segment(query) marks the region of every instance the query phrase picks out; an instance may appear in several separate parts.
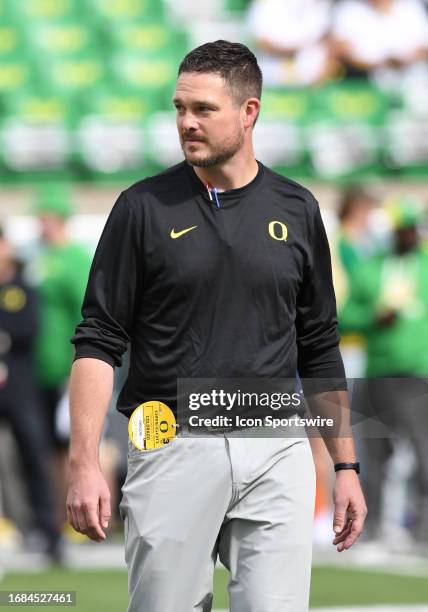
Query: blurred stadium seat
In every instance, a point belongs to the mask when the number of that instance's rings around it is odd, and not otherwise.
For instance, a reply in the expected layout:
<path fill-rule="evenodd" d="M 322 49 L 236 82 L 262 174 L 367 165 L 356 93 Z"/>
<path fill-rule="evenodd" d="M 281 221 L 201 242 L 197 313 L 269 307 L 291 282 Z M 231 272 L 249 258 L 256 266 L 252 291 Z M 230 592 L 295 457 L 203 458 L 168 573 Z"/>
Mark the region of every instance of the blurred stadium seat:
<path fill-rule="evenodd" d="M 59 95 L 67 96 L 76 93 L 84 93 L 94 88 L 102 83 L 106 77 L 106 67 L 101 57 L 96 54 L 89 53 L 86 55 L 82 55 L 78 57 L 70 57 L 50 56 L 42 59 L 40 58 L 35 63 L 34 70 L 37 77 L 38 89 L 42 89 L 43 91 L 54 92 Z"/>
<path fill-rule="evenodd" d="M 177 12 L 171 10 L 171 0 L 27 0 L 23 2 L 0 0 L 0 137 L 5 144 L 1 156 L 0 173 L 9 180 L 32 180 L 38 174 L 60 171 L 77 180 L 98 180 L 142 176 L 182 158 L 176 136 L 171 101 L 179 61 L 202 32 L 216 34 L 217 25 L 200 11 L 196 20 L 189 19 L 196 3 L 190 0 Z M 415 81 L 404 84 L 400 92 L 386 93 L 365 81 L 356 82 L 343 81 L 314 88 L 265 88 L 262 111 L 255 133 L 258 157 L 281 172 L 330 181 L 398 172 L 403 176 L 424 176 L 428 165 L 428 85 Z M 217 18 L 227 24 L 243 24 L 250 0 L 212 0 Z"/>
<path fill-rule="evenodd" d="M 347 175 L 355 178 L 364 172 L 377 173 L 381 172 L 380 160 L 382 140 L 381 131 L 388 109 L 388 99 L 382 92 L 366 82 L 353 82 L 339 85 L 327 86 L 317 91 L 313 98 L 313 108 L 306 130 L 306 141 L 315 174 L 321 178 L 335 178 Z"/>
<path fill-rule="evenodd" d="M 82 55 L 93 54 L 97 53 L 99 49 L 99 43 L 93 29 L 88 25 L 75 20 L 65 20 L 67 21 L 44 22 L 29 23 L 24 29 L 25 34 L 29 41 L 29 44 L 37 55 L 64 57 L 78 57 Z"/>
<path fill-rule="evenodd" d="M 181 161 L 182 157 L 182 153 L 177 136 L 177 132 L 175 120 L 175 112 L 169 111 L 160 111 L 152 115 L 148 123 L 147 132 L 147 152 L 148 160 L 158 169 L 167 167 Z"/>
<path fill-rule="evenodd" d="M 33 172 L 48 170 L 58 172 L 65 171 L 69 158 L 73 123 L 71 113 L 71 107 L 63 96 L 57 95 L 40 96 L 30 92 L 19 92 L 7 97 L 4 102 L 4 110 L 1 120 L 1 129 L 3 137 L 3 145 L 1 153 L 1 163 L 4 169 L 16 173 L 25 173 L 31 178 Z"/>
<path fill-rule="evenodd" d="M 263 103 L 259 125 L 254 133 L 255 147 L 259 152 L 260 158 L 280 172 L 284 172 L 285 168 L 293 168 L 293 173 L 301 175 L 309 172 L 303 138 L 303 130 L 305 119 L 310 111 L 311 103 L 311 97 L 309 91 L 302 89 L 279 89 L 265 89 L 263 95 Z"/>
<path fill-rule="evenodd" d="M 61 18 L 78 17 L 81 13 L 84 4 L 79 0 L 25 0 L 25 2 L 16 2 L 13 0 L 3 0 L 3 3 L 7 8 L 8 13 L 20 21 L 32 22 L 41 20 L 48 21 Z"/>
<path fill-rule="evenodd" d="M 162 18 L 164 15 L 164 8 L 161 0 L 84 0 L 88 9 L 96 13 L 100 19 L 107 23 L 117 23 L 120 21 L 133 21 L 137 19 L 156 18 Z"/>
<path fill-rule="evenodd" d="M 83 102 L 76 133 L 76 156 L 83 170 L 94 179 L 102 179 L 105 175 L 120 177 L 123 172 L 138 171 L 146 161 L 144 128 L 146 119 L 159 107 L 160 101 L 156 91 L 149 90 L 136 92 L 117 88 L 101 88 L 97 90 Z"/>

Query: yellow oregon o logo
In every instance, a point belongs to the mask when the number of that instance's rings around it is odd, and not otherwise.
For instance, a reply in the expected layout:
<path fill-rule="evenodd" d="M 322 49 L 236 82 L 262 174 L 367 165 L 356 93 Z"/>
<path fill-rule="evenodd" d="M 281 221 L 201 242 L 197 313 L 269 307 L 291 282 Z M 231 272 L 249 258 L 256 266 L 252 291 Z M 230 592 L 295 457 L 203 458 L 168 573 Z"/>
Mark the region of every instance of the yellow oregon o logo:
<path fill-rule="evenodd" d="M 287 226 L 283 223 L 279 221 L 270 221 L 268 228 L 269 235 L 274 239 L 280 241 L 287 241 L 288 231 Z M 279 229 L 275 229 L 278 225 Z"/>

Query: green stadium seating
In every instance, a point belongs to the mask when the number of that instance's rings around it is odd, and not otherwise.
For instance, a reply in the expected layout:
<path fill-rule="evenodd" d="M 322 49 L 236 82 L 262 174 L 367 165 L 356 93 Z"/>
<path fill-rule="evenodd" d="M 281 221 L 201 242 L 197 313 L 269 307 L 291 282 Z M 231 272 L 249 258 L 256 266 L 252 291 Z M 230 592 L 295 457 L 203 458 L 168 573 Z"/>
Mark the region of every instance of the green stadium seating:
<path fill-rule="evenodd" d="M 52 20 L 61 19 L 72 17 L 76 18 L 82 14 L 83 6 L 82 0 L 9 0 L 9 12 L 14 14 L 17 19 L 23 19 L 28 23 L 34 23 L 38 21 L 44 21 L 51 22 Z"/>
<path fill-rule="evenodd" d="M 95 31 L 86 24 L 73 20 L 66 21 L 40 22 L 31 23 L 28 28 L 25 28 L 25 34 L 29 44 L 37 55 L 41 53 L 63 58 L 68 57 L 76 57 L 93 53 L 96 54 L 99 48 L 99 40 Z"/>
<path fill-rule="evenodd" d="M 177 72 L 177 58 L 168 53 L 152 54 L 145 54 L 120 51 L 112 57 L 110 65 L 113 77 L 116 81 L 124 86 L 136 89 L 152 89 L 159 90 L 163 88 L 171 88 L 175 80 Z"/>
<path fill-rule="evenodd" d="M 396 175 L 399 170 L 401 175 L 416 178 L 420 177 L 426 180 L 428 173 L 428 111 L 420 112 L 415 108 L 406 104 L 407 100 L 403 100 L 402 108 L 394 108 L 389 111 L 385 123 L 385 138 L 384 163 L 387 169 Z"/>
<path fill-rule="evenodd" d="M 225 10 L 229 12 L 236 13 L 241 13 L 246 11 L 251 3 L 251 0 L 225 0 L 224 5 Z"/>
<path fill-rule="evenodd" d="M 150 90 L 137 92 L 123 89 L 99 88 L 92 96 L 82 100 L 82 111 L 78 121 L 76 136 L 77 152 L 77 161 L 85 174 L 96 180 L 102 180 L 106 177 L 121 179 L 133 172 L 140 173 L 145 161 L 145 123 L 148 117 L 155 111 L 159 104 L 158 96 Z"/>
<path fill-rule="evenodd" d="M 24 90 L 31 86 L 34 75 L 33 74 L 29 63 L 22 58 L 17 57 L 13 58 L 0 58 L 0 96 L 15 93 Z"/>
<path fill-rule="evenodd" d="M 380 162 L 381 156 L 382 128 L 389 105 L 388 97 L 375 87 L 365 82 L 346 82 L 314 90 L 312 109 L 305 128 L 306 142 L 315 176 L 324 179 L 357 178 L 363 173 L 379 173 L 381 169 Z"/>
<path fill-rule="evenodd" d="M 360 82 L 345 82 L 325 87 L 315 91 L 316 96 L 315 101 L 318 109 L 323 117 L 327 115 L 338 119 L 347 121 L 352 120 L 361 120 L 373 122 L 378 122 L 383 120 L 387 109 L 389 105 L 389 101 L 387 96 L 374 86 L 364 81 Z"/>
<path fill-rule="evenodd" d="M 303 140 L 303 128 L 305 119 L 310 109 L 311 99 L 307 89 L 266 89 L 263 93 L 261 115 L 254 131 L 255 147 L 260 158 L 280 172 L 284 172 L 285 168 L 289 171 L 292 167 L 294 173 L 304 174 L 307 169 L 307 162 Z"/>
<path fill-rule="evenodd" d="M 110 180 L 128 181 L 182 160 L 171 102 L 179 63 L 187 50 L 191 24 L 182 30 L 168 21 L 163 0 L 0 0 L 0 138 L 3 144 L 0 153 L 1 178 L 25 180 L 55 172 L 100 181 Z M 365 81 L 344 81 L 322 87 L 308 89 L 266 88 L 263 93 L 261 114 L 254 132 L 256 153 L 260 159 L 278 171 L 300 178 L 310 177 L 337 182 L 389 173 L 426 178 L 428 166 L 428 93 L 420 83 L 397 90 L 394 95 L 387 95 Z M 251 0 L 224 0 L 223 7 L 236 22 Z"/>
<path fill-rule="evenodd" d="M 141 19 L 161 19 L 164 15 L 164 9 L 162 0 L 85 0 L 88 12 L 97 15 L 99 20 L 105 23 L 113 23 L 117 24 L 121 21 L 126 21 L 131 22 Z"/>
<path fill-rule="evenodd" d="M 130 90 L 108 86 L 109 87 L 101 87 L 94 91 L 93 94 L 82 101 L 82 110 L 84 113 L 95 114 L 101 117 L 107 122 L 125 121 L 137 123 L 148 118 L 152 113 L 156 111 L 159 105 L 159 95 L 151 90 L 135 92 L 134 90 Z"/>
<path fill-rule="evenodd" d="M 22 57 L 26 50 L 25 41 L 20 30 L 16 25 L 9 21 L 0 19 L 0 62 L 5 58 L 15 58 Z"/>
<path fill-rule="evenodd" d="M 72 106 L 64 97 L 56 96 L 41 96 L 30 93 L 17 93 L 5 97 L 0 125 L 2 139 L 1 158 L 0 162 L 3 170 L 13 174 L 18 172 L 20 177 L 28 176 L 29 178 L 36 173 L 60 173 L 65 171 L 70 158 L 70 148 L 72 128 Z"/>
<path fill-rule="evenodd" d="M 173 28 L 166 23 L 161 21 L 153 21 L 141 20 L 139 21 L 118 23 L 113 25 L 108 31 L 109 43 L 113 49 L 140 53 L 152 56 L 161 53 L 169 53 L 176 56 L 177 60 L 186 51 L 187 45 L 187 38 L 184 32 Z"/>
<path fill-rule="evenodd" d="M 147 157 L 157 170 L 173 165 L 183 159 L 183 154 L 179 142 L 176 124 L 176 115 L 175 111 L 161 111 L 151 115 L 148 122 L 147 129 Z"/>
<path fill-rule="evenodd" d="M 37 65 L 38 87 L 41 91 L 57 93 L 61 95 L 68 95 L 88 92 L 102 84 L 106 77 L 106 71 L 104 63 L 98 54 L 90 54 L 72 58 L 64 57 L 48 56 L 39 61 Z"/>
<path fill-rule="evenodd" d="M 187 40 L 182 31 L 178 31 L 161 22 L 141 22 L 133 23 L 123 22 L 110 31 L 111 38 L 107 46 L 112 50 L 109 63 L 110 73 L 114 81 L 128 88 L 160 91 L 164 91 L 159 110 L 171 108 L 171 97 L 177 74 L 178 64 L 187 48 Z"/>
<path fill-rule="evenodd" d="M 302 124 L 311 108 L 311 97 L 309 91 L 304 89 L 283 89 L 277 88 L 270 89 L 266 88 L 263 93 L 262 100 L 262 116 L 271 119 L 280 119 L 297 123 Z"/>
<path fill-rule="evenodd" d="M 5 20 L 9 21 L 13 15 L 13 11 L 10 6 L 10 1 L 8 0 L 0 0 L 0 23 L 4 23 Z"/>

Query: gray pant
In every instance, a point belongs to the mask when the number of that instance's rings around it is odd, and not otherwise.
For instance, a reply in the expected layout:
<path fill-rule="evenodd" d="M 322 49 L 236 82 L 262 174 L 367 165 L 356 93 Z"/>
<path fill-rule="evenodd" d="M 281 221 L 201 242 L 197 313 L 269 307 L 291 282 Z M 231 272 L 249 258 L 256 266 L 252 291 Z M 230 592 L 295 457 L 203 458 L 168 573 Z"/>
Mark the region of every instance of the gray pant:
<path fill-rule="evenodd" d="M 231 612 L 305 612 L 308 608 L 312 547 L 312 531 L 314 508 L 315 474 L 310 445 L 306 438 L 258 438 L 256 430 L 249 429 L 206 437 L 187 437 L 179 435 L 166 447 L 141 453 L 129 442 L 128 469 L 120 510 L 125 523 L 125 556 L 128 568 L 130 601 L 128 612 L 209 612 L 212 608 L 213 574 L 217 556 L 230 572 L 229 591 Z"/>

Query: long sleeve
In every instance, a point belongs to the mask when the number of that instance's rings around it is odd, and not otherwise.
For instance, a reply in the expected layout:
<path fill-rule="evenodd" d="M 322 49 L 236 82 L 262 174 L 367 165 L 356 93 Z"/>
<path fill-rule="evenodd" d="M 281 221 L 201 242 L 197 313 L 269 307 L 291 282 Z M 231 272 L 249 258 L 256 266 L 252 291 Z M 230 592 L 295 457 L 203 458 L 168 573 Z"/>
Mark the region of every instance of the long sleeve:
<path fill-rule="evenodd" d="M 136 299 L 140 292 L 142 273 L 141 239 L 142 233 L 139 222 L 124 193 L 122 193 L 113 207 L 99 242 L 92 264 L 82 309 L 83 320 L 77 327 L 72 341 L 76 347 L 75 359 L 86 357 L 98 358 L 114 366 L 120 366 L 130 338 L 133 322 Z"/>
<path fill-rule="evenodd" d="M 332 277 L 330 254 L 328 242 L 318 206 L 317 204 L 309 232 L 311 247 L 302 284 L 297 300 L 296 326 L 298 355 L 298 371 L 301 378 L 315 378 L 325 380 L 328 388 L 328 380 L 345 378 L 343 364 L 339 349 L 339 335 L 337 327 L 336 305 Z"/>

